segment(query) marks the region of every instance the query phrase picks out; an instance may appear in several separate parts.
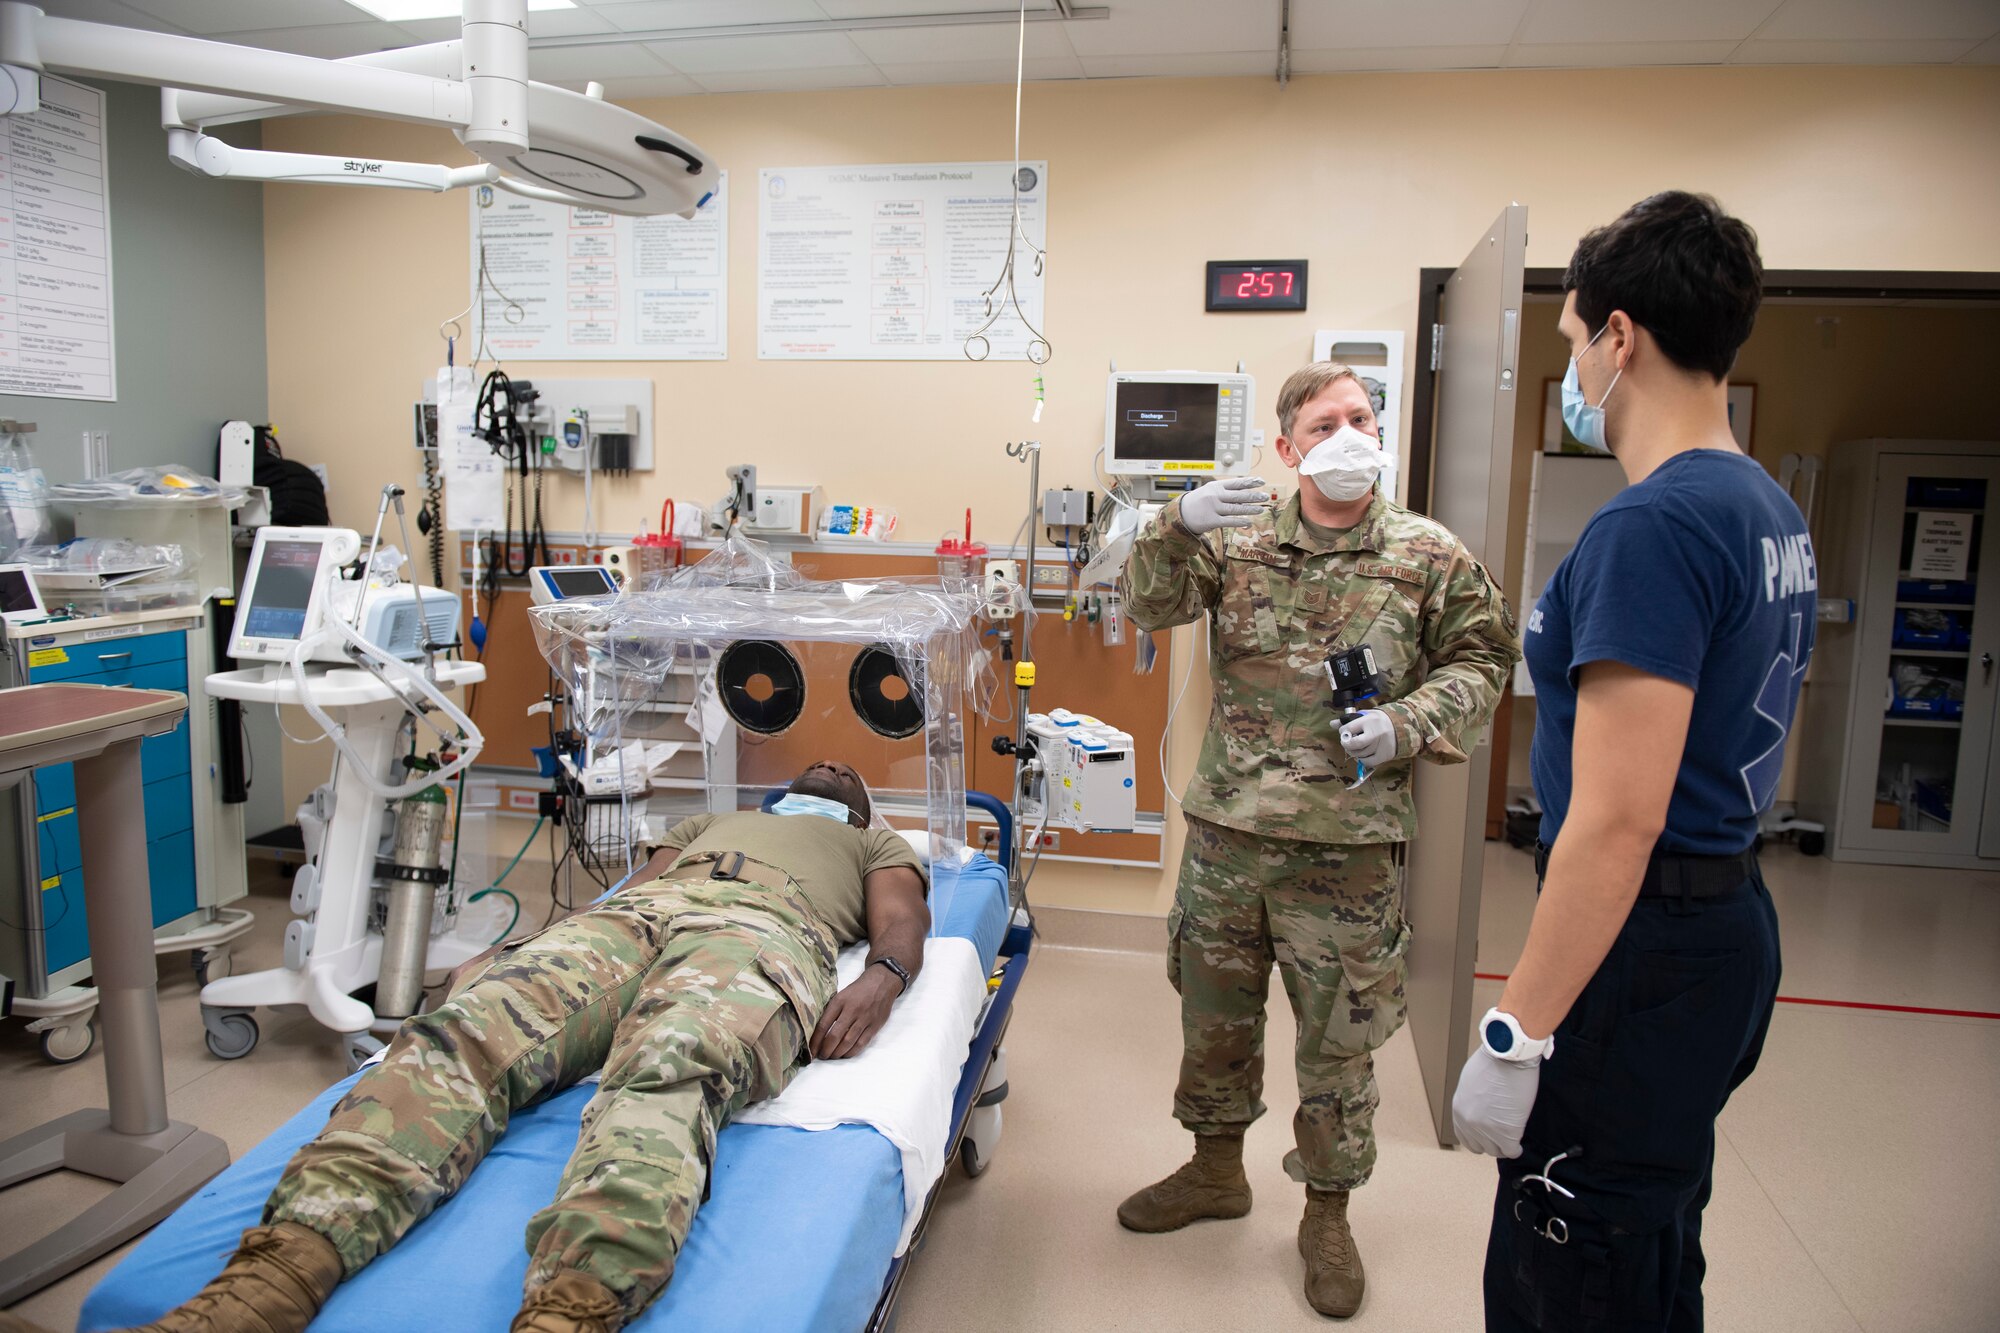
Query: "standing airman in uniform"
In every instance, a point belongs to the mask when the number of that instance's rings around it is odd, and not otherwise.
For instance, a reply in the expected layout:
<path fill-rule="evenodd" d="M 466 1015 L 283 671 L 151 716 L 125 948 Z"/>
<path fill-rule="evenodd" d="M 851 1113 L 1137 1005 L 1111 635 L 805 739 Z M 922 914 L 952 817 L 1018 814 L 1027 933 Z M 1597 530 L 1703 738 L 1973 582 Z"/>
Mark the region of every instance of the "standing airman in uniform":
<path fill-rule="evenodd" d="M 1451 532 L 1377 492 L 1384 456 L 1372 398 L 1353 369 L 1324 361 L 1295 372 L 1280 391 L 1278 454 L 1302 475 L 1299 493 L 1272 510 L 1265 482 L 1253 477 L 1217 479 L 1171 502 L 1140 534 L 1120 585 L 1133 622 L 1150 632 L 1211 616 L 1213 710 L 1196 772 L 1183 800 L 1188 832 L 1176 900 L 1169 918 L 1169 976 L 1182 1000 L 1184 1055 L 1173 1109 L 1197 1140 L 1193 1161 L 1121 1204 L 1118 1220 L 1136 1232 L 1167 1232 L 1202 1218 L 1243 1216 L 1252 1202 L 1241 1159 L 1245 1129 L 1260 1115 L 1268 974 L 1275 961 L 1298 1023 L 1296 1059 L 1301 1101 L 1286 1169 L 1308 1189 L 1299 1238 L 1308 1301 L 1322 1314 L 1347 1318 L 1360 1308 L 1366 1279 L 1347 1219 L 1348 1192 L 1368 1181 L 1376 1156 L 1371 1119 L 1379 1101 L 1370 1057 L 1403 1022 L 1407 930 L 1401 904 L 1402 846 L 1417 832 L 1410 774 L 1415 758 L 1463 763 L 1520 654 L 1514 614 L 1488 574 Z M 1387 687 L 1359 717 L 1340 724 L 1325 667 L 1330 656 L 1366 645 Z"/>

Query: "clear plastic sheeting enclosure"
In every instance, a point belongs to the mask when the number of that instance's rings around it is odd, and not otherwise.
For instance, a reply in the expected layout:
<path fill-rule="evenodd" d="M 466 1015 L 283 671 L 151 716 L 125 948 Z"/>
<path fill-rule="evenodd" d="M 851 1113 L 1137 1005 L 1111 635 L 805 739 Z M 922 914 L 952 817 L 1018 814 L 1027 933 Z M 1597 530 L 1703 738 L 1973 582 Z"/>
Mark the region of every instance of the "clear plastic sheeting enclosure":
<path fill-rule="evenodd" d="M 928 832 L 933 872 L 932 921 L 947 916 L 956 870 L 966 855 L 965 727 L 980 594 L 962 580 L 915 578 L 822 581 L 808 578 L 762 544 L 737 535 L 703 560 L 677 571 L 651 591 L 554 602 L 529 609 L 538 646 L 568 694 L 570 724 L 582 732 L 592 755 L 622 751 L 640 713 L 661 706 L 661 683 L 676 674 L 695 678 L 692 703 L 663 705 L 687 710 L 688 732 L 705 750 L 709 810 L 753 810 L 813 762 L 830 759 L 851 765 L 868 784 L 879 824 Z"/>

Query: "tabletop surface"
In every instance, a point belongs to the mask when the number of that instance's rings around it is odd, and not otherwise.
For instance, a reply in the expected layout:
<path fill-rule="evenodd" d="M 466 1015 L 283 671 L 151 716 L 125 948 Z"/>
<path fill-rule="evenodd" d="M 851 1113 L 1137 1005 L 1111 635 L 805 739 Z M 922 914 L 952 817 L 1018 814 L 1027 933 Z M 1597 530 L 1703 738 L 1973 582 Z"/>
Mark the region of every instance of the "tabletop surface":
<path fill-rule="evenodd" d="M 0 690 L 0 752 L 181 713 L 187 706 L 186 696 L 178 692 L 83 684 L 55 683 Z"/>

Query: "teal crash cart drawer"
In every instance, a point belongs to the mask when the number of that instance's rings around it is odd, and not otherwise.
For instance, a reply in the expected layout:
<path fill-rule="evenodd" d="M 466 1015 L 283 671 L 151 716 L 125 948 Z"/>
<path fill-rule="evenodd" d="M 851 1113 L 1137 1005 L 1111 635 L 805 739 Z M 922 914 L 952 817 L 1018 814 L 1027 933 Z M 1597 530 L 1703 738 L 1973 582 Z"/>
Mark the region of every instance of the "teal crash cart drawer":
<path fill-rule="evenodd" d="M 193 826 L 192 794 L 190 785 L 184 776 L 144 784 L 145 827 L 149 844 L 171 834 L 191 831 Z"/>
<path fill-rule="evenodd" d="M 185 831 L 151 841 L 147 849 L 149 872 L 152 887 L 153 921 L 155 927 L 163 926 L 194 912 L 197 907 L 194 848 L 192 831 Z"/>
<path fill-rule="evenodd" d="M 87 920 L 83 889 L 84 879 L 81 871 L 54 872 L 45 870 L 40 885 L 40 925 L 43 931 L 47 973 L 54 974 L 85 959 L 89 951 Z"/>
<path fill-rule="evenodd" d="M 82 863 L 76 812 L 72 808 L 38 816 L 37 826 L 40 866 L 44 877 L 60 872 L 80 870 Z"/>
<path fill-rule="evenodd" d="M 184 665 L 186 657 L 185 630 L 136 635 L 82 643 L 44 644 L 34 639 L 27 640 L 29 683 L 71 680 L 176 660 Z"/>

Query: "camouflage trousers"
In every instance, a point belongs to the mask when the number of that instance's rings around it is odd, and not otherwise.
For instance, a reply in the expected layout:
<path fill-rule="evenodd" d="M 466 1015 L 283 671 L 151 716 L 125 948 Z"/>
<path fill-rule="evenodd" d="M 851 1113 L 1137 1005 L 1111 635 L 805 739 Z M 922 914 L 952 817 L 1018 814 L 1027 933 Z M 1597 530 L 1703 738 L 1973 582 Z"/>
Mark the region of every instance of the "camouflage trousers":
<path fill-rule="evenodd" d="M 741 872 L 770 882 L 708 879 L 709 864 L 681 867 L 667 877 L 631 888 L 500 953 L 474 981 L 437 1009 L 404 1022 L 382 1061 L 362 1076 L 333 1110 L 325 1130 L 293 1156 L 267 1204 L 263 1220 L 300 1222 L 333 1240 L 350 1277 L 451 1196 L 507 1128 L 510 1115 L 602 1069 L 602 1086 L 583 1111 L 580 1136 L 552 1201 L 527 1224 L 528 1293 L 566 1269 L 591 1274 L 618 1295 L 629 1321 L 665 1288 L 705 1191 L 717 1133 L 735 1111 L 782 1090 L 804 1059 L 807 1039 L 833 992 L 836 945 L 830 931 L 782 875 L 751 861 Z"/>
<path fill-rule="evenodd" d="M 1319 1189 L 1352 1189 L 1368 1181 L 1377 1155 L 1371 1120 L 1379 1102 L 1371 1057 L 1404 1020 L 1404 958 L 1409 933 L 1401 909 L 1400 844 L 1336 845 L 1258 836 L 1190 817 L 1176 901 L 1169 918 L 1169 975 L 1182 1001 L 1184 1052 L 1174 1106 L 1176 1119 L 1195 1133 L 1239 1132 L 1263 1113 L 1264 1034 L 1269 975 L 1275 961 L 1297 1023 L 1295 1057 L 1301 1101 L 1294 1122 L 1296 1149 L 1285 1160 L 1292 1177 Z"/>

